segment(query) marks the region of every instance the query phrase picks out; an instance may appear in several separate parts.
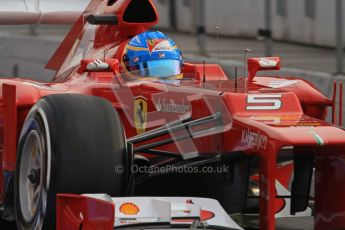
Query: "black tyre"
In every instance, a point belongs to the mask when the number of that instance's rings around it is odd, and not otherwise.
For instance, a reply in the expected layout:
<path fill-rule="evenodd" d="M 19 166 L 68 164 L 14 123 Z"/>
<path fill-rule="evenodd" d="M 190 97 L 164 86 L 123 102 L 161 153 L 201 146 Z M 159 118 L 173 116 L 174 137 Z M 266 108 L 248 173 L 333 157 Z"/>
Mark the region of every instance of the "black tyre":
<path fill-rule="evenodd" d="M 17 165 L 15 183 L 15 202 L 17 225 L 19 229 L 55 229 L 55 202 L 57 193 L 73 193 L 77 194 L 88 193 L 106 193 L 112 196 L 124 196 L 126 185 L 126 173 L 115 173 L 115 168 L 118 164 L 123 166 L 127 163 L 126 156 L 125 139 L 121 120 L 116 111 L 108 101 L 97 97 L 73 94 L 48 95 L 41 99 L 31 110 L 25 122 L 20 136 L 17 157 Z"/>
<path fill-rule="evenodd" d="M 12 221 L 11 222 L 4 220 L 3 221 L 0 217 L 0 229 L 9 230 L 17 230 L 16 223 Z"/>

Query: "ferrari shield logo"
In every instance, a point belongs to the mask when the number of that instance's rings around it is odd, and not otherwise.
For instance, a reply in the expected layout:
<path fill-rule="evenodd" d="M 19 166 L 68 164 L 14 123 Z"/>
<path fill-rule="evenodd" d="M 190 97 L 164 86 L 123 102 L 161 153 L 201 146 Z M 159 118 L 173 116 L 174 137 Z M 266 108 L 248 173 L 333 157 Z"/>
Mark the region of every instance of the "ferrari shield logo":
<path fill-rule="evenodd" d="M 164 41 L 167 41 L 164 39 L 149 39 L 151 40 L 147 40 L 147 44 L 149 49 L 149 52 L 152 53 L 152 52 L 158 44 Z"/>
<path fill-rule="evenodd" d="M 135 97 L 134 108 L 134 121 L 136 129 L 138 134 L 144 133 L 146 129 L 147 123 L 147 100 L 143 97 L 137 97 L 136 99 Z"/>

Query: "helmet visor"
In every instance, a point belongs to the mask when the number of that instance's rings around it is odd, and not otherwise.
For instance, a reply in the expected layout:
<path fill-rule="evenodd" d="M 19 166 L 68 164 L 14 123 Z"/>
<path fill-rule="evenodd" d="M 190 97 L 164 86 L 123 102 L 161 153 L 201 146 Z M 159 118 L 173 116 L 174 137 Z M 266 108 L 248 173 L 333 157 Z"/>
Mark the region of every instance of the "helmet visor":
<path fill-rule="evenodd" d="M 164 59 L 166 60 L 154 60 L 142 63 L 141 63 L 137 66 L 139 67 L 138 71 L 142 77 L 150 77 L 163 78 L 175 76 L 180 75 L 182 66 L 181 62 L 177 60 L 170 60 Z"/>

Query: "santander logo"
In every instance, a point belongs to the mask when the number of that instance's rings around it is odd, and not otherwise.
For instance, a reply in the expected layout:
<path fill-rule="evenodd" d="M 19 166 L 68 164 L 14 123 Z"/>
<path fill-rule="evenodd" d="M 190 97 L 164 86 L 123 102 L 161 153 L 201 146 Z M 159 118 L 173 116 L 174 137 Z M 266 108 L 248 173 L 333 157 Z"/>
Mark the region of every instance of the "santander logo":
<path fill-rule="evenodd" d="M 162 99 L 158 99 L 157 103 L 155 105 L 157 111 L 159 112 L 178 113 L 184 114 L 185 113 L 189 113 L 191 110 L 191 105 L 184 99 L 179 103 L 174 103 L 176 102 L 172 100 L 168 100 L 164 98 Z"/>

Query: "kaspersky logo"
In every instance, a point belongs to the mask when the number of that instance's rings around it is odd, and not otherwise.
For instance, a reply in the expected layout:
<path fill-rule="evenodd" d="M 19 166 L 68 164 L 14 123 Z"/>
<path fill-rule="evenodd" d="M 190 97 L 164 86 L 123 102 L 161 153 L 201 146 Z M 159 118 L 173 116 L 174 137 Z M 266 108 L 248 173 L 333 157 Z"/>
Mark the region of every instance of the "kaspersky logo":
<path fill-rule="evenodd" d="M 186 114 L 184 113 L 189 113 L 191 110 L 191 106 L 187 101 L 186 103 L 184 98 L 181 103 L 176 103 L 172 100 L 170 100 L 170 101 L 164 98 L 162 99 L 158 99 L 157 103 L 155 105 L 157 111 L 160 112 L 177 113 Z"/>

